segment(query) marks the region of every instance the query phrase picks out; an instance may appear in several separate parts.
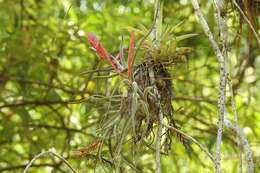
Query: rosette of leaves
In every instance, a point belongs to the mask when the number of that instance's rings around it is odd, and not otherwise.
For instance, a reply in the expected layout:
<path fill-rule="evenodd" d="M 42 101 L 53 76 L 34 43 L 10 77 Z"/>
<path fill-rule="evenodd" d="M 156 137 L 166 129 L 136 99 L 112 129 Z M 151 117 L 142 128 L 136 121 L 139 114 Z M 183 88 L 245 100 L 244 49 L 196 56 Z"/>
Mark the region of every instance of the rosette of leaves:
<path fill-rule="evenodd" d="M 171 62 L 175 63 L 180 62 L 185 62 L 186 60 L 186 55 L 192 52 L 193 50 L 192 48 L 188 47 L 178 47 L 178 44 L 182 41 L 198 35 L 199 34 L 193 33 L 185 34 L 176 36 L 175 32 L 176 28 L 180 27 L 184 22 L 184 21 L 181 22 L 174 26 L 164 25 L 163 22 L 163 5 L 162 3 L 162 7 L 159 13 L 158 18 L 156 21 L 154 26 L 150 29 L 146 28 L 144 25 L 140 25 L 140 27 L 138 28 L 127 27 L 128 30 L 133 31 L 141 36 L 141 40 L 140 47 L 144 52 L 146 55 L 145 59 L 146 57 L 147 59 L 147 53 L 149 58 L 150 55 L 154 61 L 167 62 Z M 155 28 L 155 33 L 153 33 L 153 28 Z"/>
<path fill-rule="evenodd" d="M 193 49 L 189 47 L 178 47 L 178 43 L 183 40 L 199 35 L 197 34 L 188 34 L 177 36 L 176 36 L 174 32 L 176 28 L 180 26 L 183 22 L 180 23 L 173 27 L 167 26 L 163 26 L 162 30 L 159 33 L 159 40 L 155 44 L 155 40 L 150 36 L 147 37 L 141 46 L 141 49 L 148 53 L 155 61 L 168 62 L 185 62 L 186 60 L 185 56 L 193 51 Z M 144 26 L 140 26 L 140 29 L 132 28 L 134 31 L 144 37 L 151 31 Z M 159 45 L 157 46 L 153 46 L 154 44 Z"/>

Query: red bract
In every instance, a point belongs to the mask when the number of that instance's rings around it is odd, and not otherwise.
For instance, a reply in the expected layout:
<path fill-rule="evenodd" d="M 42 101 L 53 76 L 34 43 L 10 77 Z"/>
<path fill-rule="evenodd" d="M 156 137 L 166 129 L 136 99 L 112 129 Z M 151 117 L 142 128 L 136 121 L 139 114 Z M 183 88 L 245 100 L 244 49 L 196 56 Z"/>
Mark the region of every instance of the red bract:
<path fill-rule="evenodd" d="M 108 59 L 106 58 L 110 57 L 110 55 L 107 51 L 102 45 L 101 43 L 96 37 L 93 33 L 88 33 L 87 36 L 88 36 L 88 40 L 89 42 L 96 51 L 99 57 L 103 58 L 104 59 Z"/>
<path fill-rule="evenodd" d="M 96 37 L 93 33 L 88 33 L 88 40 L 90 44 L 91 44 L 97 53 L 99 57 L 104 58 L 102 59 L 107 59 L 113 68 L 117 71 L 122 71 L 122 67 L 117 62 L 114 57 L 110 54 L 108 52 L 102 45 L 101 43 Z"/>
<path fill-rule="evenodd" d="M 101 43 L 96 37 L 93 33 L 88 33 L 87 37 L 89 42 L 95 50 L 97 52 L 98 56 L 102 58 L 103 59 L 107 59 L 111 66 L 120 74 L 124 69 L 123 53 L 123 49 L 121 47 L 119 54 L 115 57 L 110 54 L 102 45 Z M 132 69 L 134 53 L 134 38 L 135 40 L 134 32 L 132 32 L 131 35 L 130 43 L 128 53 L 128 77 L 130 78 L 132 73 Z"/>
<path fill-rule="evenodd" d="M 135 36 L 134 32 L 131 32 L 130 43 L 129 42 L 128 57 L 128 64 L 127 62 L 128 68 L 128 77 L 131 78 L 132 72 L 133 61 L 134 59 L 133 60 L 134 56 L 134 52 L 135 40 Z"/>

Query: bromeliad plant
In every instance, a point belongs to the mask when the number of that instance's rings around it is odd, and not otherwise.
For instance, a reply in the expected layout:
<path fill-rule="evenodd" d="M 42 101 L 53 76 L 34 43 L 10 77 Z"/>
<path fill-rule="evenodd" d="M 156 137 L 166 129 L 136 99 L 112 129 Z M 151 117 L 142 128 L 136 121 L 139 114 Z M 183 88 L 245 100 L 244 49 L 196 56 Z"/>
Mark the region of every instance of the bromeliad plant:
<path fill-rule="evenodd" d="M 159 114 L 162 114 L 165 122 L 169 125 L 178 128 L 174 118 L 174 110 L 172 106 L 172 101 L 174 98 L 172 90 L 173 90 L 171 78 L 167 68 L 179 62 L 184 62 L 186 55 L 191 52 L 191 48 L 184 47 L 180 48 L 177 47 L 178 41 L 195 36 L 195 34 L 189 34 L 177 37 L 173 35 L 174 28 L 162 27 L 162 10 L 158 28 L 156 34 L 159 39 L 158 43 L 154 43 L 154 40 L 149 35 L 149 31 L 145 28 L 142 29 L 128 28 L 132 30 L 128 50 L 127 62 L 125 62 L 124 49 L 121 47 L 118 54 L 114 56 L 106 50 L 102 44 L 93 33 L 88 33 L 87 36 L 92 48 L 100 58 L 106 60 L 118 74 L 124 78 L 124 83 L 128 85 L 127 93 L 120 100 L 118 111 L 111 110 L 112 113 L 102 119 L 100 138 L 95 142 L 87 147 L 78 151 L 78 155 L 85 155 L 96 147 L 100 147 L 100 154 L 103 145 L 107 145 L 113 164 L 118 170 L 123 156 L 130 153 L 127 151 L 122 153 L 126 146 L 137 145 L 141 143 L 139 146 L 146 146 L 151 149 L 154 143 L 153 138 L 154 130 L 157 126 L 159 121 Z M 175 133 L 187 150 L 189 147 L 188 141 L 183 135 L 165 128 L 162 137 L 161 150 L 166 153 L 170 150 L 172 143 L 172 138 Z M 138 52 L 140 48 L 145 53 L 141 54 L 142 60 L 140 64 L 134 64 L 134 60 Z M 140 34 L 144 41 L 141 41 L 138 47 L 135 47 L 135 33 Z M 139 147 L 133 147 L 134 153 Z M 156 44 L 159 46 L 152 46 Z M 125 73 L 127 70 L 127 76 Z M 155 87 L 157 91 L 155 93 Z"/>

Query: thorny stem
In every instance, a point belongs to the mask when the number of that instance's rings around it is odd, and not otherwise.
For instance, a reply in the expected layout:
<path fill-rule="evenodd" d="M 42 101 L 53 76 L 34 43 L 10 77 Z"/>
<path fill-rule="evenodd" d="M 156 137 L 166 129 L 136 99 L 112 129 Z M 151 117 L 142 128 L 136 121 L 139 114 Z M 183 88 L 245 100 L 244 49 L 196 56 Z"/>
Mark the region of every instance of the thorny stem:
<path fill-rule="evenodd" d="M 27 165 L 23 172 L 23 173 L 27 173 L 29 169 L 36 160 L 45 155 L 52 155 L 62 160 L 70 169 L 73 173 L 77 173 L 77 171 L 70 165 L 66 159 L 61 156 L 50 150 L 42 152 L 34 157 Z"/>
<path fill-rule="evenodd" d="M 208 38 L 214 50 L 218 60 L 220 68 L 220 72 L 219 91 L 218 106 L 219 112 L 218 131 L 216 144 L 216 148 L 215 165 L 216 173 L 221 173 L 221 164 L 220 153 L 220 149 L 222 138 L 223 129 L 225 113 L 225 92 L 226 80 L 226 76 L 225 59 L 218 45 L 214 39 L 212 32 L 211 32 L 207 23 L 201 11 L 197 0 L 192 0 L 192 4 L 198 19 L 204 31 L 204 32 Z"/>

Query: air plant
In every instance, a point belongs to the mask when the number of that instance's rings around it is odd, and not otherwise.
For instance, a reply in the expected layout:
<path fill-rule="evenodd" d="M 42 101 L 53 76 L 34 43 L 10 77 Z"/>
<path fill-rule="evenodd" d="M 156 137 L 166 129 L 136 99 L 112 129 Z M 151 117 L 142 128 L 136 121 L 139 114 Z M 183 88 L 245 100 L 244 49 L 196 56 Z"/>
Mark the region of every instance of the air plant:
<path fill-rule="evenodd" d="M 107 146 L 108 144 L 109 152 L 115 165 L 120 165 L 120 157 L 122 154 L 123 146 L 129 143 L 136 145 L 143 144 L 149 148 L 153 143 L 149 144 L 148 139 L 152 137 L 154 128 L 158 125 L 159 113 L 161 112 L 165 121 L 170 125 L 178 129 L 174 116 L 174 110 L 172 106 L 172 101 L 174 98 L 172 90 L 172 82 L 167 67 L 172 65 L 177 62 L 183 62 L 185 56 L 193 50 L 191 48 L 183 47 L 178 48 L 176 44 L 180 41 L 194 36 L 198 34 L 188 34 L 180 36 L 176 36 L 173 34 L 174 30 L 178 25 L 174 27 L 163 26 L 162 23 L 162 10 L 156 34 L 159 39 L 158 43 L 153 43 L 156 41 L 149 37 L 140 45 L 141 50 L 145 52 L 142 62 L 139 64 L 134 64 L 134 60 L 137 55 L 135 44 L 135 33 L 145 37 L 150 33 L 144 26 L 142 29 L 130 28 L 131 32 L 130 41 L 128 48 L 128 52 L 127 63 L 125 63 L 124 56 L 124 50 L 121 45 L 119 52 L 116 56 L 109 53 L 93 33 L 88 33 L 88 40 L 92 47 L 92 48 L 100 58 L 106 60 L 119 75 L 123 77 L 123 82 L 128 88 L 127 94 L 122 96 L 120 107 L 117 112 L 110 116 L 104 116 L 101 127 L 100 139 L 103 141 L 98 143 L 101 148 L 104 142 Z M 163 140 L 162 144 L 163 150 L 166 154 L 170 150 L 172 143 L 172 137 L 174 133 L 168 129 L 165 129 L 162 136 Z M 187 150 L 190 147 L 187 139 L 183 135 L 176 132 L 176 134 Z M 90 147 L 87 147 L 87 153 L 83 150 L 78 151 L 80 154 L 88 153 Z M 158 91 L 157 95 L 154 90 L 155 86 Z M 151 76 L 151 71 L 153 72 L 153 76 Z M 159 46 L 152 46 L 156 44 Z M 127 70 L 127 76 L 125 73 Z"/>

